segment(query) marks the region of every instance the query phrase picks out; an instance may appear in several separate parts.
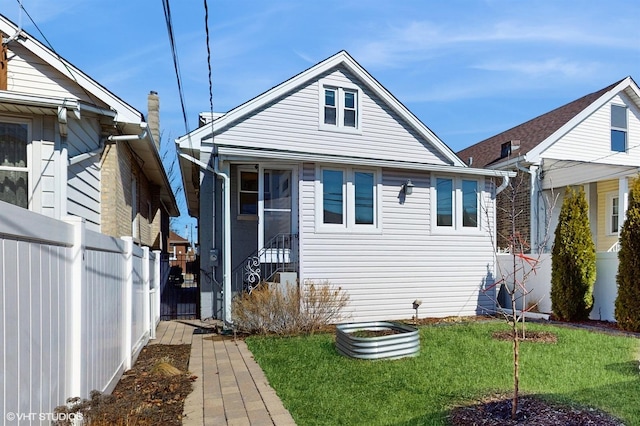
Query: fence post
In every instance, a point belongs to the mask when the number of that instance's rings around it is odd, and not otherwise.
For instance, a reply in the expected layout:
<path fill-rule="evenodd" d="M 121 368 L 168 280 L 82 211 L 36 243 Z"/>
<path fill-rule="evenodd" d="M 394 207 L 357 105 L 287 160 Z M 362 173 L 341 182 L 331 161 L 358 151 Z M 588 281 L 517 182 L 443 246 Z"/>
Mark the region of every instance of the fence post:
<path fill-rule="evenodd" d="M 123 334 L 122 341 L 123 341 L 122 354 L 124 371 L 129 370 L 132 366 L 132 308 L 133 286 L 133 237 L 126 236 L 121 238 L 125 243 L 124 262 L 125 274 L 124 272 L 125 279 L 123 297 Z"/>
<path fill-rule="evenodd" d="M 143 249 L 142 263 L 142 277 L 144 285 L 143 308 L 143 324 L 144 330 L 148 333 L 149 337 L 151 333 L 150 318 L 150 299 L 151 291 L 150 268 L 150 254 L 149 247 L 145 246 L 141 248 Z"/>
<path fill-rule="evenodd" d="M 83 363 L 82 350 L 83 346 L 82 335 L 83 313 L 83 284 L 85 280 L 85 237 L 86 227 L 84 219 L 76 216 L 66 216 L 63 221 L 73 226 L 73 242 L 71 262 L 71 275 L 69 279 L 69 304 L 70 308 L 67 326 L 68 335 L 67 348 L 67 368 L 68 374 L 67 378 L 68 392 L 68 397 L 81 397 Z"/>
<path fill-rule="evenodd" d="M 156 338 L 156 328 L 158 323 L 160 312 L 160 284 L 161 262 L 161 256 L 162 252 L 159 250 L 154 250 L 154 255 L 155 255 L 153 267 L 154 267 L 154 275 L 153 273 L 154 280 L 153 285 L 154 291 L 152 294 L 152 298 L 153 298 L 151 306 L 153 307 L 152 311 L 151 322 L 151 338 L 154 339 Z"/>

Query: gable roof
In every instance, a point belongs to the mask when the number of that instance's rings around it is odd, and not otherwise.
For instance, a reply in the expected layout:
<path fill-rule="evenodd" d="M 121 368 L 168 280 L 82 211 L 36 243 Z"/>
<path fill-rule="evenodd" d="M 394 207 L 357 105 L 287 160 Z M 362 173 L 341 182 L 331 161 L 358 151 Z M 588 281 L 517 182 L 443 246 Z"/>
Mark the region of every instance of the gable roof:
<path fill-rule="evenodd" d="M 215 134 L 250 114 L 300 87 L 311 80 L 316 79 L 329 70 L 339 66 L 344 66 L 378 96 L 395 112 L 423 137 L 440 153 L 455 166 L 467 167 L 444 142 L 443 142 L 399 101 L 348 54 L 343 50 L 248 101 L 234 108 L 225 114 L 215 119 L 212 124 L 201 127 L 175 140 L 181 147 L 192 148 L 202 140 L 211 135 L 212 129 Z"/>
<path fill-rule="evenodd" d="M 625 88 L 629 88 L 639 95 L 637 87 L 631 77 L 627 77 L 600 90 L 587 95 L 503 132 L 486 139 L 458 152 L 458 156 L 465 161 L 472 157 L 474 167 L 485 167 L 497 164 L 501 159 L 501 148 L 503 144 L 513 141 L 515 145 L 519 145 L 519 150 L 513 155 L 522 156 L 528 153 L 533 154 L 534 150 L 539 153 L 554 142 L 576 123 L 581 121 L 597 107 L 603 104 Z"/>
<path fill-rule="evenodd" d="M 109 117 L 115 122 L 123 133 L 139 134 L 143 135 L 139 141 L 130 143 L 131 149 L 143 159 L 145 165 L 143 169 L 146 176 L 155 184 L 159 186 L 161 199 L 171 216 L 178 216 L 179 212 L 176 200 L 156 145 L 145 121 L 144 115 L 52 50 L 46 47 L 35 38 L 20 28 L 6 17 L 0 14 L 0 32 L 8 36 L 11 43 L 18 43 L 75 84 L 79 86 L 93 99 L 100 102 L 92 104 L 75 99 L 67 99 L 51 97 L 45 95 L 21 93 L 0 90 L 0 102 L 8 105 L 27 106 L 30 113 L 37 114 L 47 114 L 47 110 L 52 110 L 56 114 L 59 107 L 74 111 L 79 119 L 83 110 Z M 107 105 L 109 109 L 105 109 L 100 103 Z"/>

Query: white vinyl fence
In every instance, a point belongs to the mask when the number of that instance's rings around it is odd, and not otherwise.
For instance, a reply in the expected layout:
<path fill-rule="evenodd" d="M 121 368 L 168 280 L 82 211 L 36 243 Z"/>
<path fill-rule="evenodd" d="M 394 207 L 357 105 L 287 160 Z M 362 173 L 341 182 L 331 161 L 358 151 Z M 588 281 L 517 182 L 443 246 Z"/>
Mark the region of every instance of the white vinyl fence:
<path fill-rule="evenodd" d="M 596 252 L 596 265 L 597 277 L 594 286 L 594 304 L 589 318 L 596 320 L 615 321 L 615 301 L 617 294 L 616 276 L 618 268 L 618 253 L 612 252 Z M 529 257 L 533 260 L 538 260 L 536 272 L 528 275 L 526 283 L 526 288 L 529 293 L 526 298 L 519 298 L 518 309 L 523 309 L 537 302 L 537 311 L 545 313 L 551 313 L 551 269 L 552 263 L 551 254 L 530 254 Z M 513 269 L 513 257 L 509 254 L 497 254 L 498 268 L 497 277 L 511 277 Z M 517 276 L 520 281 L 524 271 L 531 271 L 531 263 L 518 259 L 516 263 Z M 508 283 L 511 285 L 512 280 Z"/>
<path fill-rule="evenodd" d="M 92 390 L 111 392 L 124 371 L 131 367 L 139 352 L 153 335 L 159 319 L 160 253 L 134 245 L 131 238 L 117 239 L 86 230 L 82 219 L 73 216 L 61 222 L 0 201 L 0 386 L 0 411 L 6 424 L 50 424 L 38 414 L 46 415 L 71 397 L 87 398 Z M 16 420 L 11 422 L 6 413 L 15 414 Z"/>

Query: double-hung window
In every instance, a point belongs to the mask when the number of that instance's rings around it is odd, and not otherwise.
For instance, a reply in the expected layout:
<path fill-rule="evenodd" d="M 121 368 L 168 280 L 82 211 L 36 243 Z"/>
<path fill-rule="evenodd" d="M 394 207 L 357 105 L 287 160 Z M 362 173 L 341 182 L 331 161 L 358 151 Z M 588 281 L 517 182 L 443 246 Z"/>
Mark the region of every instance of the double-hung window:
<path fill-rule="evenodd" d="M 316 199 L 318 204 L 317 215 L 317 229 L 352 232 L 378 230 L 380 225 L 379 196 L 380 187 L 379 180 L 380 173 L 375 170 L 367 170 L 348 167 L 343 168 L 335 167 L 319 167 L 318 191 Z"/>
<path fill-rule="evenodd" d="M 322 101 L 320 111 L 321 117 L 320 124 L 320 128 L 326 130 L 351 131 L 357 131 L 360 127 L 360 94 L 358 89 L 353 88 L 339 87 L 321 84 L 321 97 Z"/>
<path fill-rule="evenodd" d="M 617 192 L 612 192 L 607 195 L 607 235 L 617 235 L 619 230 L 620 222 L 620 209 L 619 196 Z"/>
<path fill-rule="evenodd" d="M 627 134 L 628 130 L 627 123 L 627 109 L 625 106 L 615 105 L 611 105 L 611 151 L 618 152 L 626 152 L 627 148 Z"/>
<path fill-rule="evenodd" d="M 29 208 L 29 172 L 30 160 L 29 127 L 27 123 L 13 122 L 0 122 L 0 201 L 7 202 L 25 208 Z"/>
<path fill-rule="evenodd" d="M 435 194 L 434 198 L 435 204 L 434 210 L 435 214 L 435 229 L 444 231 L 449 230 L 478 230 L 480 225 L 479 192 L 479 181 L 472 179 L 465 179 L 450 177 L 436 177 L 435 180 L 434 190 Z"/>

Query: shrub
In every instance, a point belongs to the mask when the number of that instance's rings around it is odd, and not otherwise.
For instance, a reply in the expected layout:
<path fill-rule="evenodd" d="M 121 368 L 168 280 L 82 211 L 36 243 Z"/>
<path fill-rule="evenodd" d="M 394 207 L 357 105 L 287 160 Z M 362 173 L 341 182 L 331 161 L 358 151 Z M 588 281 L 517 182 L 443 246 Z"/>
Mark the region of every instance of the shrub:
<path fill-rule="evenodd" d="M 587 319 L 593 305 L 593 287 L 596 278 L 595 251 L 595 246 L 592 239 L 588 216 L 588 205 L 582 187 L 578 191 L 568 188 L 561 208 L 552 251 L 552 281 L 551 292 L 552 310 L 559 318 L 570 321 Z"/>
<path fill-rule="evenodd" d="M 629 195 L 629 203 L 625 220 L 620 233 L 620 250 L 618 254 L 619 262 L 618 273 L 616 279 L 618 290 L 615 306 L 615 317 L 621 328 L 629 331 L 640 332 L 640 215 L 640 175 L 632 183 Z"/>
<path fill-rule="evenodd" d="M 340 288 L 335 288 L 326 283 L 318 285 L 308 281 L 301 289 L 296 285 L 278 285 L 263 283 L 250 293 L 244 293 L 235 297 L 232 302 L 232 320 L 239 331 L 254 334 L 271 334 L 290 335 L 316 332 L 324 326 L 338 322 L 342 319 L 342 310 L 348 305 L 349 296 Z"/>

